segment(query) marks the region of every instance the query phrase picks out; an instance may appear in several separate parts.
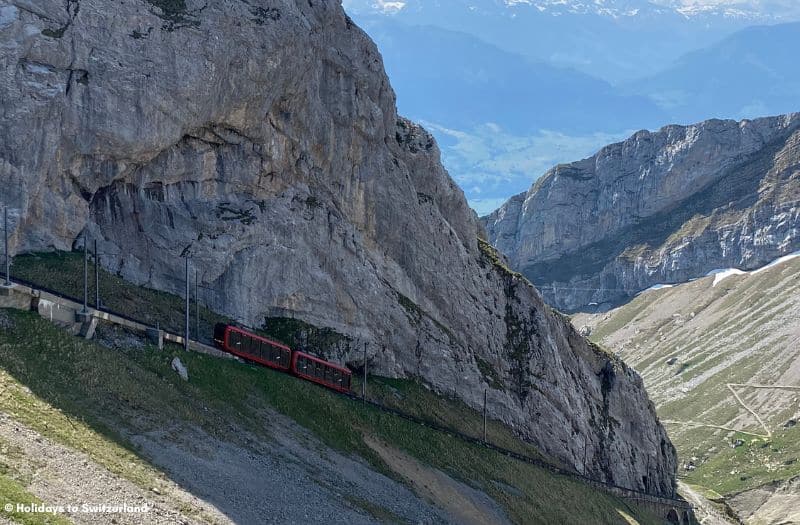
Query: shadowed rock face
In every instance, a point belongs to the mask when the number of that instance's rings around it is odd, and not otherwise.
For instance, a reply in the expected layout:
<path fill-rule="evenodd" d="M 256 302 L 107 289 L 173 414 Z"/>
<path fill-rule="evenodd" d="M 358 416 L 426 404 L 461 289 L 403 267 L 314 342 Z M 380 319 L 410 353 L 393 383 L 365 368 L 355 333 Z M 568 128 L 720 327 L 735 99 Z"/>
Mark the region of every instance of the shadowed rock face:
<path fill-rule="evenodd" d="M 15 208 L 19 220 L 13 236 L 15 250 L 70 249 L 80 244 L 82 232 L 99 241 L 104 265 L 136 283 L 173 292 L 183 290 L 183 254 L 191 256 L 212 307 L 251 325 L 263 326 L 266 318 L 291 317 L 328 330 L 325 345 L 314 349 L 337 361 L 359 364 L 366 344 L 371 371 L 388 376 L 419 377 L 438 392 L 454 392 L 474 407 L 482 406 L 484 388 L 489 388 L 489 412 L 577 471 L 633 488 L 671 495 L 675 472 L 675 454 L 636 373 L 580 338 L 566 320 L 551 311 L 528 282 L 507 270 L 495 252 L 476 238 L 480 228 L 461 192 L 440 165 L 438 148 L 429 133 L 396 115 L 395 98 L 374 45 L 335 2 L 273 1 L 164 2 L 133 0 L 109 6 L 99 0 L 29 2 L 0 0 L 0 96 L 4 109 L 0 131 L 0 201 Z"/>
<path fill-rule="evenodd" d="M 607 146 L 591 158 L 553 168 L 526 193 L 513 197 L 497 211 L 482 219 L 492 244 L 509 257 L 511 264 L 538 285 L 548 303 L 572 312 L 593 303 L 618 302 L 656 284 L 683 282 L 719 268 L 753 269 L 800 248 L 800 113 L 785 116 L 738 122 L 713 120 L 690 126 L 668 126 L 655 133 L 640 131 L 624 142 Z"/>

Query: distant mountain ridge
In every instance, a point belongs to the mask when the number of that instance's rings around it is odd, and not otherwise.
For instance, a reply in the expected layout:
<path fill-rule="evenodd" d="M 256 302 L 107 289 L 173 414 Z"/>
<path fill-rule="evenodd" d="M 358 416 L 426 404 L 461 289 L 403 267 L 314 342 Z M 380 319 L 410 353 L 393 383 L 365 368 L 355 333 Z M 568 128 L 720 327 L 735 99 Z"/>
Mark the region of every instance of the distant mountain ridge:
<path fill-rule="evenodd" d="M 800 95 L 800 74 L 794 64 L 794 50 L 800 47 L 799 23 L 753 26 L 792 17 L 732 17 L 716 13 L 730 4 L 717 2 L 662 2 L 622 1 L 590 2 L 508 3 L 498 0 L 431 2 L 378 2 L 361 0 L 345 2 L 351 16 L 376 40 L 397 93 L 400 111 L 433 131 L 442 149 L 445 165 L 467 195 L 471 207 L 481 214 L 489 213 L 510 196 L 523 191 L 551 166 L 591 155 L 604 145 L 625 138 L 638 129 L 655 130 L 668 123 L 688 124 L 714 118 L 739 119 L 792 112 Z M 590 10 L 634 12 L 635 16 L 611 16 Z M 800 9 L 800 4 L 787 3 L 784 10 Z M 557 9 L 573 9 L 555 17 Z M 679 10 L 698 11 L 690 17 Z M 765 10 L 777 2 L 761 4 Z"/>
<path fill-rule="evenodd" d="M 770 23 L 800 19 L 800 12 L 794 18 L 732 17 L 713 11 L 705 11 L 702 15 L 688 16 L 677 9 L 640 1 L 589 2 L 516 3 L 512 4 L 499 0 L 454 0 L 446 2 L 429 2 L 418 0 L 399 2 L 375 2 L 371 0 L 348 0 L 343 5 L 359 25 L 367 26 L 370 19 L 389 20 L 407 25 L 430 26 L 467 33 L 502 49 L 535 60 L 572 68 L 613 83 L 638 78 L 658 72 L 685 53 L 705 47 L 738 30 L 756 23 Z"/>
<path fill-rule="evenodd" d="M 800 7 L 794 2 L 775 0 L 763 2 L 757 1 L 717 0 L 486 0 L 482 1 L 461 2 L 463 7 L 476 10 L 489 9 L 505 9 L 512 13 L 521 9 L 532 8 L 538 11 L 556 16 L 567 14 L 594 14 L 612 17 L 632 17 L 673 12 L 688 17 L 702 17 L 719 16 L 735 18 L 744 18 L 761 21 L 794 19 L 800 15 Z M 418 0 L 391 1 L 381 0 L 344 0 L 344 5 L 346 9 L 392 15 L 404 11 L 423 10 L 423 4 Z"/>
<path fill-rule="evenodd" d="M 533 185 L 527 193 L 515 196 L 495 212 L 483 218 L 490 242 L 509 257 L 512 267 L 523 273 L 536 285 L 550 304 L 568 311 L 582 310 L 593 304 L 611 304 L 625 300 L 655 284 L 687 281 L 718 268 L 752 269 L 800 248 L 800 114 L 738 122 L 712 120 L 689 126 L 668 126 L 655 133 L 640 131 L 623 142 L 607 146 L 590 158 L 553 168 Z"/>
<path fill-rule="evenodd" d="M 692 52 L 680 58 L 674 65 L 659 73 L 627 84 L 622 91 L 632 95 L 648 95 L 669 117 L 671 122 L 688 123 L 703 115 L 724 118 L 753 118 L 759 115 L 785 113 L 797 110 L 800 97 L 800 72 L 796 66 L 797 58 L 796 50 L 800 48 L 800 21 L 784 24 L 748 27 L 707 48 Z"/>
<path fill-rule="evenodd" d="M 506 131 L 521 135 L 533 134 L 542 129 L 555 129 L 569 133 L 588 133 L 604 128 L 618 131 L 649 127 L 665 120 L 667 115 L 649 98 L 635 94 L 626 94 L 604 81 L 572 69 L 554 66 L 545 62 L 535 62 L 520 55 L 506 51 L 466 33 L 433 26 L 418 26 L 402 24 L 391 19 L 368 20 L 364 29 L 380 43 L 387 70 L 397 92 L 399 109 L 411 117 L 462 130 L 494 121 Z M 452 60 L 456 56 L 468 56 L 470 60 Z"/>

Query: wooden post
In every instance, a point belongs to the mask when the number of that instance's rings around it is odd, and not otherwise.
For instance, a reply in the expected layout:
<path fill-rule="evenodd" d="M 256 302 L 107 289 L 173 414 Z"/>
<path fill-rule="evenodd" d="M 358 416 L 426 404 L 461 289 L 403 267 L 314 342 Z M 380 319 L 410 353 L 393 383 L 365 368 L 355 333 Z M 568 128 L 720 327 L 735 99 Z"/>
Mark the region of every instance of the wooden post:
<path fill-rule="evenodd" d="M 362 399 L 366 400 L 367 384 L 367 344 L 365 341 L 364 346 L 364 368 L 362 388 Z"/>
<path fill-rule="evenodd" d="M 584 447 L 583 468 L 583 474 L 585 477 L 586 473 L 587 447 L 588 441 L 585 435 L 584 437 Z"/>
<path fill-rule="evenodd" d="M 99 275 L 99 266 L 98 245 L 97 240 L 94 240 L 94 252 L 95 274 L 95 306 L 98 311 L 100 310 L 100 295 L 99 282 L 100 284 Z"/>
<path fill-rule="evenodd" d="M 485 444 L 487 441 L 487 399 L 488 391 L 486 388 L 484 391 L 483 418 L 483 440 Z"/>
<path fill-rule="evenodd" d="M 8 207 L 4 207 L 4 233 L 5 255 L 5 285 L 9 287 L 11 286 L 10 275 L 10 260 L 9 243 L 8 236 L 9 238 L 8 215 Z"/>
<path fill-rule="evenodd" d="M 198 271 L 196 268 L 195 273 L 195 322 L 195 336 L 199 341 L 199 336 L 200 332 L 199 328 L 200 322 L 200 317 L 199 294 L 199 287 L 198 282 L 199 278 L 198 275 Z"/>
<path fill-rule="evenodd" d="M 87 314 L 88 310 L 88 249 L 87 244 L 86 233 L 84 233 L 83 243 L 84 261 L 84 273 L 83 277 L 84 281 L 84 287 L 83 308 L 82 312 Z"/>
<path fill-rule="evenodd" d="M 189 272 L 189 258 L 187 253 L 185 260 L 185 316 L 184 349 L 188 351 L 189 345 L 189 339 L 190 331 L 189 333 L 190 313 L 190 295 Z"/>

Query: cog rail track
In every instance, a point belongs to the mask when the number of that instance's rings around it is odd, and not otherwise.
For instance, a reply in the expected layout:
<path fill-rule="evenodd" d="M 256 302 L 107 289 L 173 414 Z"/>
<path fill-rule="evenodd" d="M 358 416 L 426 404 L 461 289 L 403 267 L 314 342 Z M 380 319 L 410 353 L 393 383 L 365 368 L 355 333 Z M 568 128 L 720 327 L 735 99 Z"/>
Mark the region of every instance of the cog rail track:
<path fill-rule="evenodd" d="M 454 428 L 445 426 L 369 399 L 365 399 L 353 393 L 343 393 L 325 388 L 330 392 L 345 397 L 354 402 L 364 403 L 382 412 L 402 418 L 415 424 L 450 436 L 473 445 L 494 451 L 519 461 L 547 470 L 552 473 L 579 481 L 605 491 L 615 496 L 631 500 L 667 505 L 671 505 L 682 510 L 693 510 L 693 505 L 684 499 L 677 499 L 659 496 L 644 492 L 597 480 L 576 472 L 552 464 L 542 459 L 519 453 L 464 433 Z M 12 277 L 11 282 L 15 284 L 22 285 L 74 303 L 83 304 L 83 300 L 75 298 L 57 291 L 26 280 Z M 90 309 L 99 312 L 110 314 L 131 322 L 147 326 L 153 326 L 147 322 L 103 307 Z M 202 341 L 194 340 L 199 343 L 206 344 Z M 250 366 L 258 366 L 252 364 L 246 363 Z M 316 385 L 320 388 L 326 387 Z"/>

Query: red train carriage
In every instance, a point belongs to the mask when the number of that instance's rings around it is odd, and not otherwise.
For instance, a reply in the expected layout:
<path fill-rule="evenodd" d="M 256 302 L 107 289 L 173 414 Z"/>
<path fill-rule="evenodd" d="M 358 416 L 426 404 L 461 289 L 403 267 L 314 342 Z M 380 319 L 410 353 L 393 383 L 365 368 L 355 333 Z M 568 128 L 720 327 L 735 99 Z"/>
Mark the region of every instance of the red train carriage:
<path fill-rule="evenodd" d="M 305 353 L 292 350 L 287 346 L 267 338 L 259 336 L 233 326 L 222 324 L 216 324 L 214 332 L 214 340 L 218 347 L 225 351 L 250 361 L 283 371 L 289 372 L 296 376 L 344 393 L 350 392 L 351 387 L 351 370 L 333 364 Z"/>
<path fill-rule="evenodd" d="M 279 370 L 289 371 L 292 363 L 292 351 L 289 347 L 267 338 L 256 335 L 230 325 L 219 324 L 215 326 L 214 340 L 220 348 L 230 353 L 251 361 Z"/>
<path fill-rule="evenodd" d="M 299 377 L 341 392 L 349 392 L 351 384 L 351 371 L 346 368 L 338 366 L 302 352 L 295 351 L 293 355 L 292 364 L 292 370 L 293 374 Z"/>

